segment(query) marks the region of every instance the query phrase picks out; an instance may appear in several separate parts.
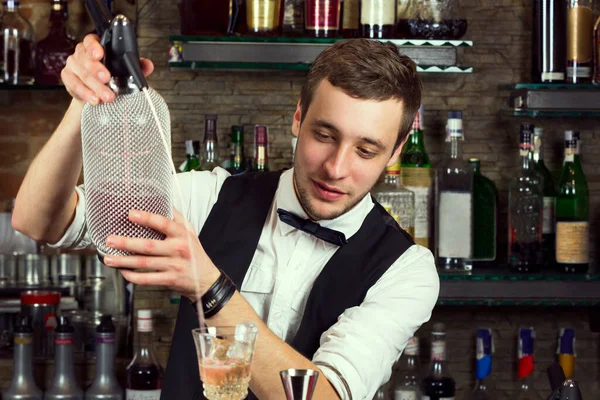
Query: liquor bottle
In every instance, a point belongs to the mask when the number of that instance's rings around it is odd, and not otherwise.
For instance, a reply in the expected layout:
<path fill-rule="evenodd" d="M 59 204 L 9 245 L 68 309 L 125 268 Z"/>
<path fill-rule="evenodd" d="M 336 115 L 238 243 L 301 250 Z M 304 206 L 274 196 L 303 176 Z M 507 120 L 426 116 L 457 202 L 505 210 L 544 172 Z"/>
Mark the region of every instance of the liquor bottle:
<path fill-rule="evenodd" d="M 14 331 L 14 353 L 13 372 L 11 381 L 8 387 L 2 394 L 2 399 L 7 400 L 42 400 L 44 394 L 36 385 L 33 374 L 33 338 L 34 332 L 29 317 L 23 317 Z"/>
<path fill-rule="evenodd" d="M 533 388 L 533 380 L 534 362 L 533 349 L 535 336 L 535 332 L 533 328 L 519 328 L 518 347 L 518 374 L 517 393 L 516 400 L 538 400 L 539 396 L 537 396 Z"/>
<path fill-rule="evenodd" d="M 0 81 L 12 85 L 33 83 L 34 77 L 34 47 L 35 39 L 33 25 L 20 13 L 20 1 L 16 0 L 4 0 L 2 16 L 0 20 L 0 69 L 2 73 L 0 76 Z"/>
<path fill-rule="evenodd" d="M 304 4 L 305 0 L 284 0 L 283 31 L 284 36 L 304 36 L 304 16 L 305 6 Z"/>
<path fill-rule="evenodd" d="M 489 377 L 492 371 L 492 354 L 494 350 L 492 332 L 490 328 L 477 328 L 476 349 L 476 381 L 474 389 L 466 396 L 466 400 L 492 400 L 496 398 Z"/>
<path fill-rule="evenodd" d="M 116 354 L 115 343 L 115 338 L 116 330 L 113 324 L 111 315 L 105 315 L 101 317 L 101 321 L 96 330 L 96 371 L 92 383 L 85 393 L 85 400 L 124 400 L 123 390 L 119 384 L 115 372 L 115 358 Z"/>
<path fill-rule="evenodd" d="M 244 149 L 243 130 L 243 126 L 232 126 L 232 157 L 229 172 L 233 175 L 242 173 L 246 171 Z"/>
<path fill-rule="evenodd" d="M 216 131 L 217 119 L 217 115 L 206 115 L 205 120 L 205 132 L 200 170 L 207 171 L 211 171 L 219 165 L 218 157 L 218 141 Z"/>
<path fill-rule="evenodd" d="M 565 159 L 558 183 L 558 191 L 556 201 L 556 258 L 557 268 L 561 271 L 566 272 L 585 273 L 589 265 L 589 240 L 588 236 L 589 224 L 589 192 L 587 182 L 581 166 L 580 160 L 577 154 L 577 142 L 574 137 L 575 131 L 565 131 Z"/>
<path fill-rule="evenodd" d="M 264 36 L 272 36 L 277 34 L 279 30 L 280 21 L 281 1 L 283 0 L 246 0 L 246 11 L 247 33 L 251 35 Z"/>
<path fill-rule="evenodd" d="M 67 32 L 67 25 L 68 13 L 64 0 L 51 0 L 50 29 L 48 36 L 39 42 L 36 47 L 36 70 L 35 79 L 37 84 L 44 85 L 57 85 L 61 83 L 61 71 L 65 67 L 67 59 L 70 55 L 74 53 L 76 42 Z"/>
<path fill-rule="evenodd" d="M 414 237 L 415 209 L 415 196 L 413 192 L 401 186 L 399 182 L 400 170 L 400 160 L 399 157 L 392 166 L 386 168 L 386 174 L 384 182 L 376 186 L 373 190 L 373 196 L 390 215 L 394 218 L 401 228 Z"/>
<path fill-rule="evenodd" d="M 592 67 L 592 49 L 593 27 L 593 21 L 592 0 L 569 0 L 567 3 L 567 83 L 586 83 L 591 81 Z"/>
<path fill-rule="evenodd" d="M 536 171 L 531 146 L 533 131 L 533 125 L 527 124 L 521 124 L 520 145 L 521 167 L 509 185 L 509 252 L 508 261 L 511 268 L 518 272 L 539 272 L 541 268 L 542 258 L 543 195 L 543 184 L 542 179 Z"/>
<path fill-rule="evenodd" d="M 179 2 L 179 9 L 182 35 L 219 36 L 231 34 L 240 17 L 240 12 L 237 1 L 192 0 L 183 0 Z"/>
<path fill-rule="evenodd" d="M 439 168 L 436 188 L 437 212 L 437 238 L 436 242 L 438 263 L 438 267 L 448 270 L 463 271 L 472 271 L 472 238 L 473 202 L 472 196 L 473 180 L 473 170 L 462 158 L 462 142 L 464 137 L 461 111 L 449 111 L 448 116 L 446 140 L 447 144 L 447 158 Z"/>
<path fill-rule="evenodd" d="M 497 229 L 497 209 L 498 195 L 497 190 L 493 182 L 481 174 L 479 159 L 471 158 L 469 162 L 474 170 L 473 195 L 473 254 L 472 258 L 474 262 L 481 265 L 487 262 L 494 261 L 496 257 Z"/>
<path fill-rule="evenodd" d="M 549 83 L 556 82 L 564 82 L 565 78 L 566 56 L 566 2 L 562 1 L 548 0 L 535 0 L 534 4 L 532 38 L 532 48 L 533 52 L 532 63 L 532 81 L 538 83 L 545 82 Z"/>
<path fill-rule="evenodd" d="M 360 0 L 343 0 L 342 5 L 342 20 L 341 24 L 342 36 L 345 38 L 355 38 L 360 37 Z"/>
<path fill-rule="evenodd" d="M 200 166 L 199 151 L 200 144 L 198 140 L 185 140 L 186 154 L 186 160 L 180 165 L 179 170 L 182 172 L 188 172 L 194 170 L 198 170 Z"/>
<path fill-rule="evenodd" d="M 431 342 L 431 360 L 428 373 L 421 383 L 422 400 L 454 400 L 455 392 L 455 382 L 450 373 L 446 361 L 446 336 L 444 323 L 435 323 L 433 327 Z"/>
<path fill-rule="evenodd" d="M 421 393 L 419 385 L 421 381 L 420 376 L 421 367 L 419 361 L 419 342 L 418 337 L 413 336 L 409 340 L 403 352 L 397 371 L 397 375 L 398 379 L 395 383 L 393 390 L 394 394 L 393 400 L 421 400 Z"/>
<path fill-rule="evenodd" d="M 60 316 L 56 319 L 58 324 L 55 330 L 55 354 L 54 375 L 50 387 L 44 395 L 44 400 L 83 400 L 84 394 L 77 381 L 75 373 L 73 355 L 73 349 L 75 329 L 64 316 Z"/>
<path fill-rule="evenodd" d="M 268 127 L 263 125 L 256 125 L 254 129 L 254 140 L 255 144 L 254 161 L 254 165 L 253 170 L 260 172 L 269 171 L 268 156 L 269 145 L 268 144 Z"/>
<path fill-rule="evenodd" d="M 573 328 L 561 328 L 559 332 L 559 336 L 557 352 L 560 366 L 561 366 L 566 378 L 572 378 L 574 373 L 575 363 L 575 332 Z"/>
<path fill-rule="evenodd" d="M 396 14 L 396 0 L 362 0 L 360 12 L 362 37 L 375 39 L 390 38 L 394 37 L 395 32 Z"/>
<path fill-rule="evenodd" d="M 423 109 L 422 105 L 415 117 L 409 137 L 402 150 L 401 155 L 401 185 L 415 194 L 415 232 L 414 239 L 416 243 L 425 247 L 429 247 L 430 243 L 429 238 L 429 230 L 432 198 L 431 194 L 432 180 L 432 172 L 429 157 L 425 149 L 423 128 Z"/>
<path fill-rule="evenodd" d="M 136 347 L 136 352 L 126 371 L 127 380 L 126 393 L 126 400 L 160 400 L 163 377 L 163 371 L 155 356 L 152 340 L 152 317 L 151 310 L 137 310 L 137 327 L 138 333 Z"/>
<path fill-rule="evenodd" d="M 318 37 L 336 37 L 338 33 L 340 14 L 340 0 L 305 0 L 305 28 L 307 36 Z"/>
<path fill-rule="evenodd" d="M 554 227 L 556 192 L 555 182 L 551 173 L 545 165 L 543 155 L 543 128 L 534 128 L 533 159 L 535 163 L 535 168 L 538 173 L 543 179 L 543 213 L 542 236 L 542 252 L 543 256 L 542 263 L 547 269 L 554 268 L 555 240 L 555 232 Z"/>

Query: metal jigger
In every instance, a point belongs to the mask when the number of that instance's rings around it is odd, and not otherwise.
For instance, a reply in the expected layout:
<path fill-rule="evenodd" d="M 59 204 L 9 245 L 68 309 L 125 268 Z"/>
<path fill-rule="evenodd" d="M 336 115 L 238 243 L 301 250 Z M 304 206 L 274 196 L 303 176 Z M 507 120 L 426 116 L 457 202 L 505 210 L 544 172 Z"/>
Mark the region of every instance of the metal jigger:
<path fill-rule="evenodd" d="M 315 389 L 319 374 L 317 371 L 308 369 L 290 369 L 286 370 L 280 371 L 280 375 L 286 396 L 286 400 L 311 400 Z"/>

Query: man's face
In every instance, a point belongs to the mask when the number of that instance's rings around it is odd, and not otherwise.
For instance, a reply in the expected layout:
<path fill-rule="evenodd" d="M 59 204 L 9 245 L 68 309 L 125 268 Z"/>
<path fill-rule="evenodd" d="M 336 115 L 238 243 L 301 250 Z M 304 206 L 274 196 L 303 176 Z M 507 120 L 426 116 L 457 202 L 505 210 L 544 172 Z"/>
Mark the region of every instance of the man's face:
<path fill-rule="evenodd" d="M 294 163 L 294 181 L 297 194 L 302 206 L 312 220 L 328 220 L 338 217 L 351 209 L 372 189 L 386 165 L 393 165 L 401 150 L 402 145 L 392 153 L 403 115 L 402 102 L 394 99 L 383 101 L 364 100 L 353 98 L 340 89 L 330 84 L 328 80 L 323 80 L 315 90 L 311 103 L 302 124 L 300 103 L 295 113 L 292 131 L 298 138 Z"/>

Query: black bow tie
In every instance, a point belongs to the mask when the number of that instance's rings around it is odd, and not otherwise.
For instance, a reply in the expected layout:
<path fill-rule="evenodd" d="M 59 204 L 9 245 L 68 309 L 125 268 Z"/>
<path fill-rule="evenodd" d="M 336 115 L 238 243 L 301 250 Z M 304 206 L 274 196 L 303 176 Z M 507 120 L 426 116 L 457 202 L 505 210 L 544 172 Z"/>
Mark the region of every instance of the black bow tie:
<path fill-rule="evenodd" d="M 282 209 L 278 209 L 277 212 L 281 221 L 297 229 L 313 235 L 314 236 L 320 239 L 335 245 L 341 246 L 348 243 L 347 242 L 345 235 L 341 232 L 320 226 L 319 224 L 312 221 L 301 218 L 294 214 Z"/>

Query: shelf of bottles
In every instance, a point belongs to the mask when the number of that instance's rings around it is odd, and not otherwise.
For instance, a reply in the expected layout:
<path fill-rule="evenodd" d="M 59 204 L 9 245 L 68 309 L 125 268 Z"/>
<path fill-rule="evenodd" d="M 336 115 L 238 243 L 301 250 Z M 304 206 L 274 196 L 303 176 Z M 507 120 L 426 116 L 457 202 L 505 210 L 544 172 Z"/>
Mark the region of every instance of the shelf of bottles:
<path fill-rule="evenodd" d="M 170 36 L 172 44 L 169 66 L 173 70 L 218 69 L 231 70 L 286 70 L 307 71 L 318 54 L 330 45 L 342 39 L 331 38 L 258 37 L 242 36 Z M 463 47 L 472 47 L 472 41 L 452 40 L 435 40 L 381 39 L 394 43 L 402 53 L 412 58 L 417 64 L 418 72 L 445 73 L 472 73 L 474 68 L 457 65 L 457 49 Z"/>
<path fill-rule="evenodd" d="M 600 117 L 600 86 L 593 84 L 540 83 L 518 83 L 510 87 L 509 105 L 512 115 L 522 117 Z"/>

